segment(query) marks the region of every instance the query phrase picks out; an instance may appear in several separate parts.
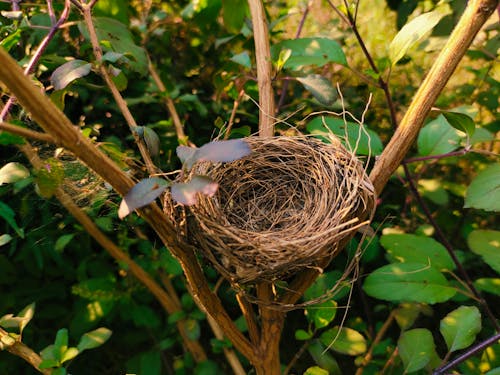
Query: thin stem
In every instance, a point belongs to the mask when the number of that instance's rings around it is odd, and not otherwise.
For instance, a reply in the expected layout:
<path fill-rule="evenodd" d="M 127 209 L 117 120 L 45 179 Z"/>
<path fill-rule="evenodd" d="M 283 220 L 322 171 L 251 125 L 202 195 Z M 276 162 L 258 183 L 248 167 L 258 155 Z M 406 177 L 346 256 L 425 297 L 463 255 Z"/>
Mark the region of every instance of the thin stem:
<path fill-rule="evenodd" d="M 284 371 L 283 370 L 283 375 L 288 375 L 297 361 L 298 361 L 310 345 L 310 340 L 306 340 L 301 346 L 292 359 L 286 367 Z"/>
<path fill-rule="evenodd" d="M 239 93 L 238 98 L 234 101 L 233 106 L 233 107 L 228 124 L 225 131 L 224 139 L 227 140 L 229 137 L 231 133 L 232 127 L 234 123 L 234 118 L 235 120 L 237 110 L 239 106 L 240 102 L 243 97 L 244 93 L 246 92 L 242 89 Z"/>
<path fill-rule="evenodd" d="M 307 4 L 305 8 L 298 27 L 295 35 L 295 39 L 299 38 L 308 15 L 313 2 L 314 1 L 310 0 Z M 289 80 L 285 80 L 283 83 L 279 100 L 275 110 L 277 114 L 284 103 L 288 88 L 289 84 Z"/>
<path fill-rule="evenodd" d="M 270 137 L 274 135 L 274 131 L 273 116 L 275 112 L 274 95 L 272 85 L 272 68 L 270 51 L 268 25 L 263 4 L 261 0 L 248 0 L 252 21 L 255 46 L 257 73 L 258 88 L 259 94 L 259 136 L 264 137 Z"/>
<path fill-rule="evenodd" d="M 16 125 L 5 122 L 0 122 L 0 130 L 8 132 L 12 134 L 18 135 L 22 137 L 51 143 L 55 143 L 55 139 L 49 134 L 43 133 L 29 129 Z"/>
<path fill-rule="evenodd" d="M 463 354 L 459 356 L 444 366 L 437 369 L 433 372 L 433 375 L 441 375 L 445 374 L 449 370 L 450 370 L 466 360 L 472 356 L 475 355 L 484 350 L 491 345 L 495 344 L 496 342 L 500 340 L 500 333 L 497 334 L 480 343 L 469 349 Z"/>
<path fill-rule="evenodd" d="M 111 92 L 119 108 L 127 123 L 137 145 L 140 153 L 145 163 L 147 169 L 150 174 L 153 175 L 157 172 L 157 170 L 145 145 L 138 135 L 136 130 L 137 124 L 126 103 L 112 79 L 107 69 L 102 60 L 103 54 L 102 50 L 100 46 L 95 27 L 92 18 L 92 7 L 96 2 L 91 0 L 88 4 L 80 3 L 85 23 L 89 33 L 90 40 L 92 45 L 95 58 L 98 65 L 100 73 Z"/>
<path fill-rule="evenodd" d="M 466 154 L 471 151 L 470 147 L 466 147 L 466 148 L 456 151 L 438 155 L 433 155 L 418 157 L 409 158 L 404 160 L 404 163 L 407 164 L 415 162 L 425 161 L 432 160 L 437 160 L 450 157 L 458 156 L 462 156 Z"/>
<path fill-rule="evenodd" d="M 422 209 L 427 219 L 434 229 L 438 238 L 445 248 L 452 259 L 459 273 L 460 273 L 468 287 L 477 299 L 483 308 L 491 322 L 497 332 L 500 332 L 500 326 L 488 305 L 474 285 L 468 274 L 455 253 L 453 247 L 446 237 L 437 223 L 424 200 L 422 198 L 411 175 L 407 165 L 403 162 L 403 166 L 409 187 L 412 193 L 416 199 L 419 205 Z"/>

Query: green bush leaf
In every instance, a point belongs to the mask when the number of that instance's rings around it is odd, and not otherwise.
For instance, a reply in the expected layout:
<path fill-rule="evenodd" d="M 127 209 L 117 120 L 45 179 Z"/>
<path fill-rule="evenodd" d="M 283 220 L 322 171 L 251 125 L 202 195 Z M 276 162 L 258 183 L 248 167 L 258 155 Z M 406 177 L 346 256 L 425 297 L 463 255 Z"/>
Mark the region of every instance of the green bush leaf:
<path fill-rule="evenodd" d="M 316 74 L 312 74 L 304 77 L 297 77 L 296 80 L 302 84 L 306 90 L 308 90 L 322 105 L 329 106 L 333 104 L 337 98 L 337 92 L 334 88 L 329 80 L 320 75 Z"/>
<path fill-rule="evenodd" d="M 73 238 L 74 238 L 75 234 L 67 234 L 60 236 L 56 241 L 54 248 L 55 251 L 59 252 L 63 252 L 65 247 L 70 243 Z"/>
<path fill-rule="evenodd" d="M 251 61 L 250 56 L 247 51 L 244 51 L 240 53 L 232 56 L 230 59 L 232 61 L 243 66 L 248 69 L 251 69 Z"/>
<path fill-rule="evenodd" d="M 272 46 L 271 49 L 272 60 L 277 61 L 282 50 L 287 49 L 291 50 L 291 56 L 285 62 L 283 67 L 294 70 L 299 70 L 302 66 L 313 65 L 320 67 L 328 63 L 336 63 L 347 66 L 347 61 L 343 51 L 339 44 L 335 40 L 324 38 L 300 38 L 298 39 L 284 40 Z"/>
<path fill-rule="evenodd" d="M 370 274 L 366 279 L 363 286 L 366 293 L 371 296 L 377 298 L 390 301 L 403 302 L 419 302 L 432 304 L 446 301 L 451 298 L 456 294 L 456 289 L 450 286 L 445 277 L 436 268 L 420 263 L 402 263 L 387 265 L 377 269 Z"/>
<path fill-rule="evenodd" d="M 413 263 L 420 263 L 423 265 L 429 264 L 433 267 L 439 270 L 454 270 L 455 264 L 445 248 L 438 242 L 431 238 L 409 234 L 388 234 L 381 237 L 380 242 L 387 251 L 390 262 Z"/>
<path fill-rule="evenodd" d="M 4 165 L 0 170 L 0 185 L 5 184 L 14 183 L 29 177 L 30 173 L 28 169 L 21 164 L 16 162 L 11 162 Z"/>
<path fill-rule="evenodd" d="M 486 211 L 493 211 L 500 212 L 500 163 L 496 163 L 490 165 L 476 176 L 468 188 L 466 194 L 464 207 L 471 208 L 482 209 Z"/>
<path fill-rule="evenodd" d="M 322 368 L 317 366 L 315 366 L 307 368 L 303 375 L 329 375 L 329 372 L 326 370 Z"/>
<path fill-rule="evenodd" d="M 200 326 L 197 320 L 193 319 L 187 319 L 183 322 L 184 324 L 185 329 L 186 327 L 186 333 L 187 337 L 191 340 L 198 340 L 200 336 L 201 331 Z"/>
<path fill-rule="evenodd" d="M 108 340 L 112 333 L 112 331 L 104 327 L 102 327 L 95 330 L 85 333 L 81 338 L 78 344 L 77 348 L 80 353 L 85 350 L 90 349 L 96 348 L 102 345 Z"/>
<path fill-rule="evenodd" d="M 306 312 L 308 320 L 312 322 L 317 330 L 326 327 L 332 322 L 336 315 L 337 309 L 337 302 L 333 300 L 330 300 L 325 302 L 306 308 Z"/>
<path fill-rule="evenodd" d="M 92 65 L 86 61 L 80 60 L 72 60 L 58 67 L 52 74 L 50 80 L 55 90 L 62 90 L 72 82 L 77 79 L 85 76 L 89 74 L 91 70 Z"/>
<path fill-rule="evenodd" d="M 425 13 L 415 18 L 402 27 L 401 29 L 391 42 L 389 48 L 389 58 L 393 67 L 405 55 L 410 48 L 423 39 L 424 36 L 434 28 L 437 24 L 437 23 L 448 13 L 439 8 L 431 12 Z"/>
<path fill-rule="evenodd" d="M 357 331 L 347 327 L 340 328 L 337 326 L 322 333 L 320 337 L 321 343 L 335 351 L 343 354 L 355 356 L 366 352 L 367 346 L 365 338 Z"/>
<path fill-rule="evenodd" d="M 447 205 L 449 202 L 449 196 L 448 192 L 444 189 L 442 180 L 437 179 L 418 179 L 418 189 L 421 194 L 426 198 L 430 200 L 434 203 L 438 205 Z"/>
<path fill-rule="evenodd" d="M 15 212 L 6 204 L 1 201 L 0 202 L 0 217 L 4 219 L 9 225 L 19 236 L 19 237 L 24 238 L 24 229 L 19 227 L 16 222 L 15 219 Z"/>
<path fill-rule="evenodd" d="M 486 292 L 500 296 L 500 278 L 481 278 L 474 281 L 474 285 L 478 290 Z"/>
<path fill-rule="evenodd" d="M 340 374 L 342 373 L 338 364 L 335 358 L 331 353 L 326 350 L 325 346 L 322 345 L 319 339 L 311 341 L 311 342 L 307 349 L 309 353 L 314 360 L 315 363 L 322 368 L 328 371 L 332 374 Z"/>
<path fill-rule="evenodd" d="M 398 341 L 398 346 L 399 354 L 403 362 L 405 370 L 405 373 L 409 373 L 417 371 L 424 368 L 431 360 L 435 352 L 435 346 L 431 332 L 426 329 L 419 328 L 403 332 Z"/>
<path fill-rule="evenodd" d="M 476 306 L 460 306 L 460 307 L 451 312 L 440 321 L 440 331 L 444 338 L 450 353 L 455 351 L 466 348 L 472 344 L 481 329 L 481 315 Z"/>
<path fill-rule="evenodd" d="M 474 134 L 475 132 L 475 124 L 473 119 L 468 115 L 464 113 L 459 112 L 445 111 L 441 111 L 441 112 L 451 126 L 458 130 L 459 130 L 467 134 L 470 139 Z"/>
<path fill-rule="evenodd" d="M 161 178 L 154 177 L 152 178 L 143 179 L 133 187 L 126 195 L 121 202 L 118 212 L 118 217 L 122 219 L 136 209 L 147 205 L 151 203 L 169 187 L 170 182 Z"/>
<path fill-rule="evenodd" d="M 444 154 L 455 150 L 459 147 L 462 137 L 456 129 L 451 126 L 443 115 L 439 115 L 436 119 L 431 121 L 423 127 L 418 136 L 417 142 L 419 154 L 423 156 Z"/>
<path fill-rule="evenodd" d="M 67 348 L 67 349 L 62 355 L 60 361 L 60 363 L 63 363 L 68 361 L 76 357 L 79 353 L 78 349 L 74 347 L 69 347 L 71 348 Z"/>
<path fill-rule="evenodd" d="M 243 26 L 245 19 L 249 13 L 248 2 L 245 0 L 222 0 L 222 11 L 224 25 L 229 32 L 235 34 L 239 32 Z"/>
<path fill-rule="evenodd" d="M 359 124 L 351 122 L 346 123 L 341 119 L 330 117 L 316 117 L 307 124 L 307 131 L 310 133 L 325 141 L 330 143 L 329 138 L 333 134 L 341 139 L 342 143 L 348 148 L 361 155 L 379 155 L 383 149 L 383 145 L 378 134 L 373 131 L 366 128 L 366 126 L 362 128 Z"/>
<path fill-rule="evenodd" d="M 301 341 L 305 340 L 309 340 L 314 335 L 310 332 L 306 331 L 302 329 L 299 329 L 295 331 L 295 337 L 296 339 Z"/>
<path fill-rule="evenodd" d="M 475 230 L 469 234 L 467 239 L 468 245 L 473 252 L 481 256 L 485 262 L 497 272 L 500 274 L 500 231 L 490 230 Z"/>

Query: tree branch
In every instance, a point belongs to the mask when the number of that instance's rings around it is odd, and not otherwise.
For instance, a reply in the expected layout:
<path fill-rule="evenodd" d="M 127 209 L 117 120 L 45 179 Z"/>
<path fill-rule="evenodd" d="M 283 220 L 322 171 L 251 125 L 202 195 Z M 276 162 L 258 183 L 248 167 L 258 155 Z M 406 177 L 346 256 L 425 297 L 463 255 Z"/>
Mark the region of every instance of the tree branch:
<path fill-rule="evenodd" d="M 441 51 L 417 92 L 395 133 L 375 164 L 370 176 L 377 194 L 380 194 L 392 174 L 396 170 L 414 142 L 423 123 L 436 99 L 443 89 L 472 42 L 475 36 L 498 5 L 498 0 L 471 0 L 447 42 Z"/>
<path fill-rule="evenodd" d="M 252 19 L 253 30 L 255 46 L 259 100 L 259 136 L 264 137 L 270 137 L 274 135 L 274 122 L 273 117 L 275 113 L 275 108 L 274 95 L 272 87 L 272 66 L 270 52 L 269 37 L 267 21 L 264 7 L 261 0 L 248 0 L 250 10 Z"/>
<path fill-rule="evenodd" d="M 46 142 L 51 143 L 55 143 L 55 141 L 51 135 L 39 132 L 26 128 L 16 125 L 5 122 L 0 122 L 0 130 L 4 131 L 27 138 Z"/>

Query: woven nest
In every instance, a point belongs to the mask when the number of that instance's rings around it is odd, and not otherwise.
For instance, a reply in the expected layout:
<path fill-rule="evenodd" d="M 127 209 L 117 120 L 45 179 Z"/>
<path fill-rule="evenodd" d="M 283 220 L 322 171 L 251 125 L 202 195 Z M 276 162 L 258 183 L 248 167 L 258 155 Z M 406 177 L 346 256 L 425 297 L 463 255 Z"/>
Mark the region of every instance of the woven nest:
<path fill-rule="evenodd" d="M 185 208 L 185 225 L 182 229 L 182 239 L 197 248 L 213 265 L 224 276 L 232 283 L 242 284 L 258 280 L 283 280 L 308 267 L 321 268 L 340 251 L 339 243 L 366 223 L 366 219 L 374 209 L 374 197 L 373 188 L 359 160 L 336 140 L 332 145 L 313 138 L 303 137 L 286 137 L 264 138 L 252 137 L 246 139 L 252 149 L 251 156 L 226 164 L 202 162 L 195 166 L 192 173 L 208 175 L 220 184 L 215 197 L 200 196 L 197 205 Z M 178 207 L 170 203 L 167 208 L 176 221 L 180 220 Z"/>

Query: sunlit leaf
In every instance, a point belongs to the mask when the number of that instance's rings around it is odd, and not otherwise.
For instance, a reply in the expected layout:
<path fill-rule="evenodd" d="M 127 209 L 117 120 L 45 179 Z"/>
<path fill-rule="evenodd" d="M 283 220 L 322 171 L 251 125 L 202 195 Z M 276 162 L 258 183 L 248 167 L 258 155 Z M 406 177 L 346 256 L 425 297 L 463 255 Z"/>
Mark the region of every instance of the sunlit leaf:
<path fill-rule="evenodd" d="M 0 170 L 0 185 L 4 184 L 13 183 L 29 177 L 30 173 L 28 169 L 21 164 L 16 162 L 11 162 L 4 165 Z"/>
<path fill-rule="evenodd" d="M 459 112 L 445 111 L 441 111 L 443 115 L 451 126 L 452 126 L 456 129 L 461 131 L 467 134 L 469 138 L 472 137 L 475 132 L 475 125 L 474 121 L 471 117 L 466 114 Z"/>
<path fill-rule="evenodd" d="M 498 296 L 500 296 L 500 278 L 480 278 L 476 280 L 475 279 L 474 284 L 475 286 L 478 290 L 494 294 Z"/>
<path fill-rule="evenodd" d="M 430 200 L 434 203 L 440 205 L 447 205 L 449 201 L 449 194 L 443 186 L 444 185 L 442 179 L 418 179 L 418 189 L 421 194 L 426 198 Z"/>
<path fill-rule="evenodd" d="M 151 203 L 159 196 L 171 185 L 167 180 L 160 178 L 149 178 L 142 180 L 133 187 L 121 201 L 118 213 L 119 218 L 122 219 L 136 209 L 147 205 Z"/>
<path fill-rule="evenodd" d="M 208 177 L 206 176 L 195 175 L 189 182 L 185 183 L 176 183 L 172 185 L 171 192 L 172 198 L 179 203 L 186 205 L 194 205 L 198 202 L 197 195 L 199 194 L 203 194 L 208 196 L 212 196 L 217 192 L 218 184 Z"/>
<path fill-rule="evenodd" d="M 271 47 L 271 52 L 273 61 L 277 61 L 282 50 L 287 49 L 291 51 L 291 55 L 284 63 L 284 68 L 295 70 L 299 69 L 303 66 L 310 65 L 314 65 L 320 67 L 328 63 L 336 63 L 347 66 L 347 61 L 343 51 L 339 44 L 334 39 L 320 38 L 300 38 L 298 39 L 285 40 L 276 44 Z"/>
<path fill-rule="evenodd" d="M 85 76 L 89 74 L 91 70 L 92 65 L 86 61 L 80 60 L 72 60 L 58 67 L 52 74 L 50 79 L 53 86 L 55 90 L 61 90 L 65 88 L 70 83 L 77 79 Z"/>
<path fill-rule="evenodd" d="M 424 156 L 433 155 L 441 155 L 455 150 L 460 146 L 460 142 L 462 138 L 458 130 L 457 130 L 451 126 L 443 115 L 439 115 L 436 119 L 430 122 L 425 126 L 423 127 L 418 136 L 417 142 L 419 154 Z"/>
<path fill-rule="evenodd" d="M 316 74 L 312 74 L 305 77 L 297 77 L 296 79 L 323 105 L 328 106 L 333 104 L 337 98 L 337 92 L 334 88 L 329 80 L 320 75 Z"/>
<path fill-rule="evenodd" d="M 67 348 L 67 349 L 62 355 L 60 361 L 62 363 L 66 362 L 74 358 L 79 354 L 79 350 L 78 349 L 74 347 L 69 347 L 71 348 Z"/>
<path fill-rule="evenodd" d="M 68 346 L 68 332 L 66 328 L 62 328 L 64 329 L 59 329 L 56 334 L 55 343 L 54 341 L 53 351 L 55 358 L 61 361 L 61 359 Z"/>
<path fill-rule="evenodd" d="M 340 138 L 340 139 L 345 146 L 357 154 L 364 155 L 379 155 L 383 149 L 383 145 L 377 133 L 369 129 L 365 126 L 362 128 L 359 124 L 351 122 L 345 122 L 341 119 L 332 117 L 314 117 L 307 125 L 307 129 L 309 133 L 317 136 L 326 142 L 330 142 L 329 138 L 332 134 Z"/>
<path fill-rule="evenodd" d="M 482 209 L 486 211 L 495 211 L 500 212 L 500 163 L 495 163 L 490 165 L 476 176 L 468 188 L 466 194 L 464 207 L 471 208 Z"/>
<path fill-rule="evenodd" d="M 450 353 L 455 351 L 466 348 L 472 344 L 481 329 L 481 315 L 477 307 L 473 306 L 460 306 L 460 307 L 451 312 L 440 321 L 440 331 L 444 338 Z"/>
<path fill-rule="evenodd" d="M 451 257 L 448 253 L 445 247 L 435 240 L 429 237 L 418 236 L 411 234 L 386 234 L 381 237 L 380 241 L 382 245 L 386 250 L 391 262 L 414 263 L 420 263 L 424 265 L 428 264 L 433 267 L 439 270 L 453 270 L 455 265 Z"/>
<path fill-rule="evenodd" d="M 399 354 L 403 362 L 405 373 L 413 372 L 422 369 L 430 362 L 432 357 L 435 352 L 435 346 L 431 332 L 426 329 L 419 328 L 403 332 L 398 341 L 398 348 Z"/>
<path fill-rule="evenodd" d="M 469 246 L 473 252 L 481 256 L 486 263 L 493 268 L 496 272 L 500 273 L 500 231 L 490 230 L 475 230 L 469 234 L 467 241 Z"/>
<path fill-rule="evenodd" d="M 456 293 L 456 289 L 449 285 L 448 281 L 438 270 L 431 266 L 420 263 L 400 263 L 396 264 L 390 264 L 377 269 L 368 275 L 363 286 L 366 293 L 371 296 L 380 299 L 398 302 L 419 302 L 432 304 L 446 301 L 453 297 Z"/>
<path fill-rule="evenodd" d="M 8 243 L 14 238 L 8 234 L 3 234 L 1 235 L 0 236 L 0 246 L 6 245 Z"/>
<path fill-rule="evenodd" d="M 442 18 L 448 13 L 439 8 L 435 10 L 418 16 L 406 24 L 401 29 L 392 41 L 389 47 L 389 57 L 393 66 L 405 55 L 410 48 L 423 39 L 424 36 L 435 27 Z"/>
<path fill-rule="evenodd" d="M 306 312 L 308 320 L 314 323 L 315 328 L 319 329 L 323 328 L 327 326 L 332 322 L 336 315 L 337 309 L 337 302 L 333 300 L 329 300 L 306 308 Z"/>
<path fill-rule="evenodd" d="M 326 370 L 318 366 L 315 366 L 307 368 L 303 375 L 329 375 L 329 371 Z"/>
<path fill-rule="evenodd" d="M 108 340 L 112 333 L 112 331 L 104 327 L 102 327 L 95 330 L 85 333 L 81 338 L 78 344 L 77 349 L 81 352 L 85 350 L 90 349 L 96 348 L 104 344 Z"/>
<path fill-rule="evenodd" d="M 20 334 L 21 333 L 34 316 L 36 304 L 33 302 L 27 306 L 22 310 L 18 313 L 18 317 L 22 318 L 22 320 L 19 325 Z"/>
<path fill-rule="evenodd" d="M 353 356 L 362 354 L 366 352 L 367 346 L 366 339 L 360 333 L 353 329 L 346 327 L 339 327 L 337 326 L 322 333 L 319 340 L 326 346 L 337 352 L 344 354 Z"/>

